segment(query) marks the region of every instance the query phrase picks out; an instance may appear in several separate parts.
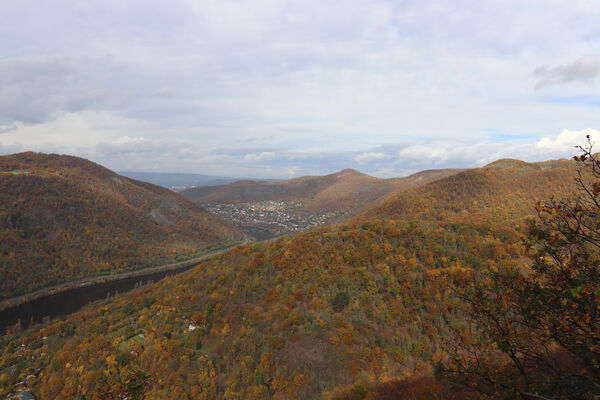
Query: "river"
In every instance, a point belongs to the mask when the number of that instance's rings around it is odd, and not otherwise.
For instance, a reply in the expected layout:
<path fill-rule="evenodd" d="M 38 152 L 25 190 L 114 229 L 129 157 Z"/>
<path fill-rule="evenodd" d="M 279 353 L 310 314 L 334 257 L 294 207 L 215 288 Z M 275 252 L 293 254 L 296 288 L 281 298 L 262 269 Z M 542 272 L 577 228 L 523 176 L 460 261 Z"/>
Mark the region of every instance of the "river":
<path fill-rule="evenodd" d="M 0 335 L 5 335 L 8 328 L 14 327 L 16 324 L 20 324 L 20 328 L 25 329 L 36 323 L 40 323 L 48 318 L 52 319 L 70 314 L 80 309 L 91 302 L 129 291 L 139 286 L 146 285 L 160 280 L 166 277 L 181 273 L 194 267 L 204 260 L 229 249 L 229 248 L 213 252 L 199 258 L 178 264 L 159 267 L 149 268 L 145 273 L 143 270 L 130 273 L 84 280 L 80 283 L 76 282 L 67 283 L 59 290 L 55 290 L 50 293 L 37 296 L 29 300 L 18 302 L 14 305 L 10 305 L 0 310 Z M 242 244 L 248 243 L 247 238 Z"/>
<path fill-rule="evenodd" d="M 144 285 L 158 281 L 163 278 L 186 271 L 194 267 L 194 265 L 189 265 L 181 268 L 135 276 L 72 288 L 53 294 L 40 297 L 35 299 L 0 311 L 0 334 L 5 334 L 7 328 L 11 327 L 20 322 L 20 327 L 26 329 L 33 323 L 40 323 L 46 318 L 54 318 L 70 314 L 80 309 L 91 302 L 129 291 L 138 286 Z"/>

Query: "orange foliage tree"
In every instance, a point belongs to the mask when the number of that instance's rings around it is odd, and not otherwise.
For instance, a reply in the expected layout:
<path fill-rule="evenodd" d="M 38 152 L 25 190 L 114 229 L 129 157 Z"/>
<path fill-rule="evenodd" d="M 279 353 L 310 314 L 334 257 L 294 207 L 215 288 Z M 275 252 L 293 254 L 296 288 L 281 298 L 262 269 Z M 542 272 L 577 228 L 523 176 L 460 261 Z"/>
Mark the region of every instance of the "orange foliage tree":
<path fill-rule="evenodd" d="M 472 289 L 463 291 L 464 298 L 471 304 L 471 316 L 479 329 L 466 330 L 460 335 L 451 361 L 445 367 L 445 376 L 495 398 L 508 396 L 526 399 L 591 399 L 600 393 L 600 160 L 593 154 L 588 136 L 588 144 L 575 159 L 584 164 L 577 178 L 579 193 L 570 200 L 551 199 L 537 204 L 538 219 L 531 222 L 526 242 L 533 253 L 533 263 L 529 269 L 514 267 L 489 271 L 488 277 Z"/>

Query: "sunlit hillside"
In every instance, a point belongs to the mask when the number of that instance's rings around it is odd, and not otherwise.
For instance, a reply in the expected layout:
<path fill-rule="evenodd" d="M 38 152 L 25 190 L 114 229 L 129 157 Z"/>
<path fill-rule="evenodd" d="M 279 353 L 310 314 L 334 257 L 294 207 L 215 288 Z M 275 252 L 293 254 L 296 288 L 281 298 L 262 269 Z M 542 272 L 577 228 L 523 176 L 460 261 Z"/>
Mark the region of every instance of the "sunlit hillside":
<path fill-rule="evenodd" d="M 421 220 L 476 221 L 496 222 L 503 221 L 515 221 L 524 216 L 532 216 L 536 214 L 534 207 L 537 201 L 547 199 L 553 196 L 560 199 L 573 193 L 576 187 L 575 179 L 580 168 L 576 162 L 571 160 L 558 160 L 536 163 L 528 163 L 517 160 L 499 160 L 481 168 L 471 169 L 432 182 L 424 186 L 396 194 L 383 203 L 361 215 L 359 219 L 385 218 L 417 221 Z"/>

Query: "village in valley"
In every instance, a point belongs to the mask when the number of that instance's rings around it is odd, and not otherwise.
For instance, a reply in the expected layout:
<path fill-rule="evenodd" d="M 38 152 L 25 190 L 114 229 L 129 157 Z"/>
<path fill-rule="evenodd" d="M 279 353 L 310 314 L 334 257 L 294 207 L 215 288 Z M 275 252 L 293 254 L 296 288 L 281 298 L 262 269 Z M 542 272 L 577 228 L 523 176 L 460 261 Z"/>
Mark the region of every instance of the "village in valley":
<path fill-rule="evenodd" d="M 235 203 L 216 203 L 202 204 L 207 210 L 228 220 L 240 227 L 258 240 L 263 240 L 282 235 L 300 232 L 327 224 L 340 217 L 349 215 L 350 211 L 344 210 L 312 214 L 299 211 L 304 203 L 296 201 L 278 201 L 270 200 L 266 201 Z"/>

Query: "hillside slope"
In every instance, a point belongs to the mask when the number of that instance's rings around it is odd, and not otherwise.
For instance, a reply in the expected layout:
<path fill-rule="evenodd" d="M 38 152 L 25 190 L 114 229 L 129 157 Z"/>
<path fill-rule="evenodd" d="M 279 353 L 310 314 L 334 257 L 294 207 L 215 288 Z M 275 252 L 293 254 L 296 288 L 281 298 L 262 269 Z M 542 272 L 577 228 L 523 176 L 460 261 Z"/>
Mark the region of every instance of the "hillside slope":
<path fill-rule="evenodd" d="M 391 194 L 427 183 L 462 171 L 457 169 L 434 170 L 424 171 L 404 178 L 382 179 L 373 177 L 351 169 L 346 169 L 330 175 L 302 177 L 286 181 L 272 182 L 241 181 L 225 185 L 196 187 L 181 192 L 184 197 L 235 223 L 251 235 L 258 230 L 269 232 L 274 236 L 285 233 L 292 233 L 345 219 L 375 206 Z"/>
<path fill-rule="evenodd" d="M 479 169 L 464 172 L 394 196 L 379 207 L 347 225 L 316 229 L 288 238 L 234 248 L 188 272 L 88 308 L 63 320 L 6 340 L 0 356 L 0 370 L 12 368 L 0 385 L 8 393 L 16 382 L 38 367 L 45 372 L 30 385 L 41 398 L 92 396 L 109 390 L 117 397 L 169 398 L 315 399 L 362 381 L 378 382 L 396 378 L 432 376 L 436 364 L 447 360 L 446 346 L 458 329 L 467 328 L 467 306 L 453 288 L 471 288 L 482 274 L 515 265 L 526 268 L 528 253 L 520 241 L 523 216 L 533 213 L 534 200 L 554 193 L 559 198 L 573 193 L 577 164 L 565 161 L 529 164 L 510 160 L 502 160 Z M 364 399 L 348 395 L 343 399 Z"/>
<path fill-rule="evenodd" d="M 114 389 L 116 398 L 143 398 L 118 382 L 121 378 L 137 382 L 146 399 L 180 398 L 201 399 L 315 399 L 334 389 L 363 379 L 432 374 L 432 363 L 445 357 L 442 342 L 450 336 L 452 325 L 463 318 L 464 307 L 448 287 L 451 282 L 464 283 L 483 265 L 495 265 L 512 256 L 516 258 L 515 236 L 503 243 L 497 238 L 502 232 L 481 231 L 472 226 L 409 225 L 384 222 L 345 226 L 334 229 L 322 228 L 266 243 L 240 246 L 190 271 L 86 309 L 46 328 L 33 331 L 26 337 L 7 341 L 0 353 L 0 370 L 16 365 L 3 384 L 6 392 L 32 369 L 41 368 L 45 371 L 31 386 L 40 399 L 92 397 Z"/>
<path fill-rule="evenodd" d="M 0 156 L 0 293 L 0 298 L 10 297 L 63 281 L 90 275 L 135 269 L 192 256 L 205 249 L 240 241 L 243 237 L 235 227 L 167 189 L 124 177 L 84 159 L 64 155 L 29 153 Z"/>
<path fill-rule="evenodd" d="M 419 221 L 424 220 L 443 220 L 452 221 L 473 220 L 498 221 L 515 220 L 522 217 L 535 214 L 534 206 L 538 200 L 547 199 L 553 196 L 561 199 L 575 190 L 575 180 L 579 166 L 574 160 L 557 160 L 535 163 L 528 163 L 517 160 L 504 159 L 493 162 L 481 168 L 470 169 L 429 183 L 420 187 L 398 193 L 390 197 L 384 202 L 359 216 L 358 220 L 368 220 L 376 218 Z"/>

